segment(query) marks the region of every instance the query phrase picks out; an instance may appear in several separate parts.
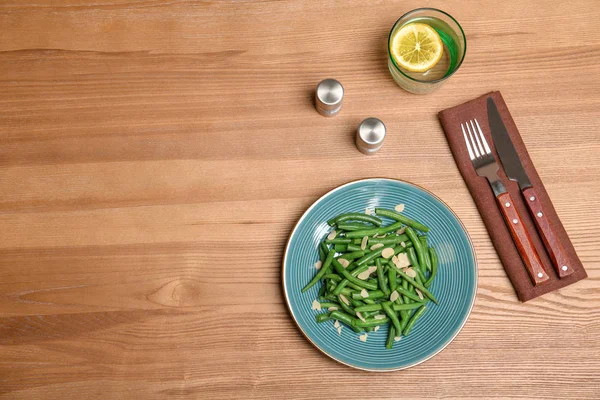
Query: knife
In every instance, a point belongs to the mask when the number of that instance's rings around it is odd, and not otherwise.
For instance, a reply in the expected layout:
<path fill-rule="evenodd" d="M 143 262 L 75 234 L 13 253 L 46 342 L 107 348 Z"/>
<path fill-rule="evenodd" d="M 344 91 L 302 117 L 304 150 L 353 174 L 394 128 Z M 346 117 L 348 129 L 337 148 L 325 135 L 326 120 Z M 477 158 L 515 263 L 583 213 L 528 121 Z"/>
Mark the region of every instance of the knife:
<path fill-rule="evenodd" d="M 535 189 L 531 183 L 527 174 L 512 142 L 495 103 L 492 98 L 487 98 L 487 106 L 488 120 L 494 144 L 506 174 L 510 180 L 518 182 L 522 194 L 528 209 L 535 223 L 537 229 L 541 237 L 555 269 L 559 277 L 563 278 L 573 273 L 573 269 L 569 264 L 564 248 L 555 234 L 543 209 Z"/>

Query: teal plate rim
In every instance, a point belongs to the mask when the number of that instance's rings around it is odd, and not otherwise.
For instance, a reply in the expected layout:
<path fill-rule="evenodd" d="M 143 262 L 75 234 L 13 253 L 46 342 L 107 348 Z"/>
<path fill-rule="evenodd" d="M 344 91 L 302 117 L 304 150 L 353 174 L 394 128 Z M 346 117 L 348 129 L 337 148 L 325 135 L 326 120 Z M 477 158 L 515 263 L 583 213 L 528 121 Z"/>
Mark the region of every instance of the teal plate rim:
<path fill-rule="evenodd" d="M 463 222 L 453 210 L 439 197 L 427 189 L 421 186 L 408 181 L 399 179 L 382 177 L 373 177 L 349 181 L 330 190 L 313 202 L 297 221 L 289 235 L 283 256 L 282 279 L 282 285 L 287 307 L 290 314 L 296 325 L 305 338 L 318 350 L 330 358 L 340 363 L 355 369 L 373 372 L 390 372 L 402 370 L 410 368 L 420 364 L 430 359 L 438 354 L 446 348 L 457 336 L 462 330 L 469 318 L 476 300 L 478 287 L 478 263 L 473 242 Z M 319 203 L 335 192 L 348 186 L 363 182 L 369 182 L 372 181 L 388 181 L 405 184 L 413 187 L 426 193 L 439 202 L 455 217 L 461 228 L 464 232 L 469 244 L 473 261 L 473 265 L 475 272 L 473 294 L 467 311 L 462 322 L 443 345 L 433 353 L 422 359 L 410 364 L 396 368 L 367 368 L 349 363 L 337 358 L 326 351 L 313 341 L 298 322 L 293 310 L 287 290 L 286 279 L 286 262 L 290 248 L 290 244 L 300 224 Z"/>

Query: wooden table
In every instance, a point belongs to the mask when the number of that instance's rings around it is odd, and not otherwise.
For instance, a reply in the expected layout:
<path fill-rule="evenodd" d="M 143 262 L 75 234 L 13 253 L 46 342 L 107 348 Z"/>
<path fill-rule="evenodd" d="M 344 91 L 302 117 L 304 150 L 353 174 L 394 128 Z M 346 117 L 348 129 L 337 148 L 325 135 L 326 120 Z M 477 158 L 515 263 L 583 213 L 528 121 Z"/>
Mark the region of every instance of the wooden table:
<path fill-rule="evenodd" d="M 461 22 L 468 36 L 468 57 L 458 73 L 435 95 L 413 96 L 396 87 L 386 68 L 387 31 L 401 14 L 425 3 L 414 1 L 142 1 L 38 0 L 0 3 L 0 397 L 8 399 L 231 399 L 245 399 L 540 398 L 600 398 L 600 196 L 600 142 L 598 138 L 600 118 L 600 3 L 595 0 L 562 2 L 490 1 L 475 6 L 458 0 L 426 3 L 447 10 Z M 374 374 L 351 369 L 326 358 L 306 341 L 293 323 L 284 304 L 280 280 L 282 249 L 295 222 L 312 202 L 333 187 L 352 180 L 376 176 L 399 178 L 420 184 L 443 198 L 465 223 L 475 243 L 480 265 L 478 298 L 464 331 L 440 354 L 418 367 L 398 373 Z M 471 198 L 454 163 L 435 113 L 492 90 L 501 90 L 558 211 L 590 276 L 587 280 L 525 304 L 518 303 Z M 329 120 L 315 113 L 311 98 L 316 83 L 326 77 L 337 77 L 347 90 L 341 115 Z M 366 157 L 354 150 L 353 135 L 357 124 L 368 115 L 381 118 L 389 127 L 385 146 L 376 156 Z"/>

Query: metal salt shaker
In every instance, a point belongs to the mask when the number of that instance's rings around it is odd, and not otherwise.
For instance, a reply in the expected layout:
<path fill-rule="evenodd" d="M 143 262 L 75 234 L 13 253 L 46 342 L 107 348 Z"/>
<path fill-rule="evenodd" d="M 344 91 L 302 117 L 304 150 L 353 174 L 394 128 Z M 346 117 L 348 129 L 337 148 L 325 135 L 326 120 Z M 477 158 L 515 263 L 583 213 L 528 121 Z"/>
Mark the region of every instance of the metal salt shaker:
<path fill-rule="evenodd" d="M 360 123 L 356 133 L 356 145 L 359 151 L 367 155 L 371 155 L 378 151 L 382 147 L 386 132 L 386 126 L 382 121 L 376 118 L 367 118 Z"/>
<path fill-rule="evenodd" d="M 340 82 L 334 79 L 325 79 L 318 84 L 315 95 L 315 100 L 316 110 L 322 115 L 326 117 L 333 117 L 341 110 L 344 93 L 344 89 Z"/>

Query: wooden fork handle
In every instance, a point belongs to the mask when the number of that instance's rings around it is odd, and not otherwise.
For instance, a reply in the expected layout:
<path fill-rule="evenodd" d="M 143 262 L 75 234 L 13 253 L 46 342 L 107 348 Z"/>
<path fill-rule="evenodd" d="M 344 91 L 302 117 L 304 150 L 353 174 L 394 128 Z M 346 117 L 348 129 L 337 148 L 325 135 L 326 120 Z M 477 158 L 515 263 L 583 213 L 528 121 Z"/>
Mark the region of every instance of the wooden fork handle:
<path fill-rule="evenodd" d="M 534 286 L 550 280 L 542 265 L 538 255 L 524 226 L 521 218 L 515 207 L 509 192 L 505 192 L 497 196 L 498 204 L 514 242 L 524 263 L 528 273 Z"/>
<path fill-rule="evenodd" d="M 530 187 L 522 191 L 525 201 L 533 219 L 534 219 L 537 229 L 544 243 L 546 249 L 552 261 L 559 278 L 563 278 L 575 272 L 570 265 L 563 246 L 556 236 L 543 209 L 536 192 L 534 188 Z"/>

